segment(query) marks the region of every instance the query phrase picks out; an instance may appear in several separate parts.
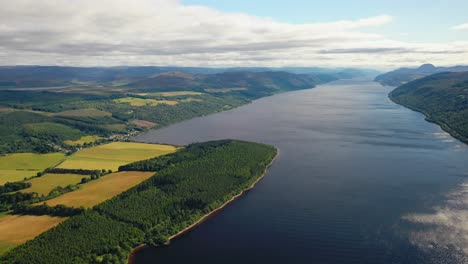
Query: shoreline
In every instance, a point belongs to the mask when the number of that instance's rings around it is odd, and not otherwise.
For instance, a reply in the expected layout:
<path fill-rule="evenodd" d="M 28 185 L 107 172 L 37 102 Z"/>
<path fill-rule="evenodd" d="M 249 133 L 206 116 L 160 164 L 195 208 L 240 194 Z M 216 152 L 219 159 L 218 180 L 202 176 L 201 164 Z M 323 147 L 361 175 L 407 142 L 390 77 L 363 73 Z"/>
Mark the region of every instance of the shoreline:
<path fill-rule="evenodd" d="M 264 178 L 268 172 L 268 170 L 273 164 L 280 154 L 280 149 L 275 147 L 277 152 L 276 154 L 269 164 L 265 167 L 264 171 L 260 177 L 256 180 L 248 187 L 232 197 L 230 199 L 214 210 L 206 214 L 194 223 L 184 229 L 180 231 L 176 234 L 169 237 L 168 242 L 164 245 L 170 245 L 171 241 L 176 239 L 191 231 L 199 225 L 211 217 L 218 213 L 230 204 L 242 196 L 246 193 L 254 188 L 258 182 Z M 129 254 L 127 260 L 127 264 L 135 264 L 134 255 L 144 248 L 151 247 L 146 244 L 141 244 L 133 249 Z"/>

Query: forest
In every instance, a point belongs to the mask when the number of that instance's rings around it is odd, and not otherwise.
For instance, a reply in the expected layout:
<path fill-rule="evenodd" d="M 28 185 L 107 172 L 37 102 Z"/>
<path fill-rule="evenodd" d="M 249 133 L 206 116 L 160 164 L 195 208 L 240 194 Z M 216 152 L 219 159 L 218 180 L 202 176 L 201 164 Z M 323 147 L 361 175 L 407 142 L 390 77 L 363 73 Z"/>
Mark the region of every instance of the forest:
<path fill-rule="evenodd" d="M 44 206 L 33 213 L 53 212 L 57 214 L 74 215 L 61 224 L 9 252 L 0 259 L 4 263 L 61 263 L 65 260 L 69 263 L 125 263 L 131 249 L 143 243 L 154 245 L 161 245 L 167 243 L 169 237 L 186 228 L 206 214 L 219 207 L 234 196 L 248 188 L 263 175 L 265 170 L 277 154 L 277 149 L 268 145 L 232 140 L 222 140 L 203 143 L 195 143 L 174 153 L 121 167 L 121 170 L 139 170 L 143 171 L 158 168 L 158 174 L 121 194 L 89 210 L 82 211 L 68 208 L 49 208 Z M 31 208 L 25 206 L 17 209 L 31 212 Z"/>
<path fill-rule="evenodd" d="M 468 143 L 468 72 L 452 73 L 445 72 L 436 74 L 410 82 L 399 87 L 390 93 L 390 98 L 395 102 L 411 109 L 421 112 L 426 115 L 427 120 L 436 123 L 453 136 L 462 141 Z"/>

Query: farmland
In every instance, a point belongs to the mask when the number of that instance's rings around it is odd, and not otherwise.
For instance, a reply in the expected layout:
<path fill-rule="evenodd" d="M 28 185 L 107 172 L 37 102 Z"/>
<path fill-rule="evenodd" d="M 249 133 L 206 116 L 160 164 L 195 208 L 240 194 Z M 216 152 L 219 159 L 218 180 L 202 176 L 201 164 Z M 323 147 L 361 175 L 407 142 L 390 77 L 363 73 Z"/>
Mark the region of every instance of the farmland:
<path fill-rule="evenodd" d="M 46 201 L 47 205 L 52 206 L 62 204 L 71 207 L 79 207 L 81 206 L 89 208 L 113 197 L 138 184 L 154 175 L 154 172 L 119 172 L 104 176 L 96 180 L 83 185 L 79 190 L 65 194 L 56 198 Z"/>
<path fill-rule="evenodd" d="M 29 180 L 32 185 L 31 187 L 20 191 L 23 192 L 35 192 L 40 195 L 42 194 L 46 196 L 56 187 L 60 186 L 65 187 L 72 184 L 74 185 L 80 183 L 81 179 L 86 176 L 83 175 L 71 174 L 45 174 L 43 176 Z"/>
<path fill-rule="evenodd" d="M 127 98 L 116 99 L 113 101 L 120 103 L 127 103 L 131 105 L 131 106 L 135 106 L 137 107 L 149 105 L 150 106 L 156 106 L 162 104 L 171 105 L 175 105 L 179 103 L 177 101 L 167 100 L 162 100 L 148 99 L 129 97 L 125 97 Z"/>
<path fill-rule="evenodd" d="M 67 140 L 63 142 L 66 144 L 72 146 L 82 145 L 86 143 L 92 143 L 103 138 L 99 137 L 100 136 L 84 136 L 77 140 Z"/>
<path fill-rule="evenodd" d="M 202 95 L 204 94 L 200 92 L 190 91 L 176 91 L 172 92 L 165 92 L 147 93 L 140 93 L 137 95 L 144 96 L 153 96 L 170 97 L 178 96 L 193 95 Z"/>
<path fill-rule="evenodd" d="M 57 225 L 67 219 L 66 218 L 62 218 L 46 216 L 31 216 L 9 215 L 4 217 L 0 217 L 0 254 L 2 254 L 10 249 L 31 239 Z"/>
<path fill-rule="evenodd" d="M 58 168 L 75 169 L 83 169 L 98 170 L 103 169 L 116 171 L 118 167 L 135 161 L 142 160 L 174 152 L 178 149 L 174 146 L 126 142 L 114 142 L 111 143 L 81 150 L 70 157 L 64 162 L 59 165 Z"/>
<path fill-rule="evenodd" d="M 0 184 L 3 184 L 7 182 L 19 181 L 24 179 L 28 177 L 35 176 L 37 172 L 42 171 L 47 168 L 55 166 L 65 158 L 65 155 L 61 153 L 39 154 L 27 153 L 19 153 L 17 154 L 12 154 L 0 157 Z"/>

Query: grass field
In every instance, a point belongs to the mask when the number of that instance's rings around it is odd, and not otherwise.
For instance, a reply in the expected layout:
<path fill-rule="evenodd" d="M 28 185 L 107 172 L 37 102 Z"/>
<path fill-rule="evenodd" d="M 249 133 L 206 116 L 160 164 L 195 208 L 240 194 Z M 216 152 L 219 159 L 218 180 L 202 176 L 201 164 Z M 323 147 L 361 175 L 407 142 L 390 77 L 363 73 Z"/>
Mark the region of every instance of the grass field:
<path fill-rule="evenodd" d="M 136 161 L 147 159 L 174 152 L 178 149 L 173 146 L 141 143 L 127 142 L 115 142 L 84 149 L 76 153 L 70 157 L 64 162 L 59 165 L 58 168 L 79 169 L 89 169 L 93 170 L 98 169 L 103 169 L 116 171 L 119 166 L 127 164 Z"/>
<path fill-rule="evenodd" d="M 72 140 L 67 140 L 63 142 L 66 144 L 72 146 L 82 145 L 86 143 L 92 143 L 102 138 L 98 136 L 84 136 L 79 139 L 74 141 Z"/>
<path fill-rule="evenodd" d="M 122 103 L 127 103 L 131 105 L 132 106 L 136 106 L 136 107 L 148 105 L 152 106 L 156 106 L 160 104 L 175 105 L 179 103 L 177 101 L 167 100 L 144 99 L 141 98 L 127 97 L 126 98 L 114 99 L 115 102 Z"/>
<path fill-rule="evenodd" d="M 65 111 L 54 114 L 57 116 L 77 117 L 99 117 L 112 116 L 112 113 L 104 111 L 99 110 L 94 108 L 84 108 L 86 109 L 81 109 Z"/>
<path fill-rule="evenodd" d="M 35 176 L 37 172 L 42 171 L 47 168 L 55 166 L 65 158 L 65 155 L 62 153 L 40 154 L 26 153 L 20 153 L 16 154 L 13 154 L 0 157 L 0 184 L 3 184 L 7 182 L 19 181 L 27 177 Z"/>
<path fill-rule="evenodd" d="M 0 255 L 4 253 L 12 248 L 29 240 L 48 230 L 53 227 L 66 220 L 66 218 L 62 218 L 46 216 L 33 216 L 13 215 L 10 215 L 0 218 Z"/>
<path fill-rule="evenodd" d="M 194 95 L 202 95 L 204 94 L 200 92 L 190 91 L 176 91 L 172 92 L 165 92 L 147 93 L 140 93 L 137 95 L 146 96 L 154 96 L 171 97 L 175 96 Z"/>
<path fill-rule="evenodd" d="M 41 177 L 32 179 L 28 181 L 33 185 L 31 187 L 20 191 L 23 192 L 35 192 L 41 195 L 41 194 L 48 195 L 54 188 L 58 186 L 65 187 L 71 184 L 76 184 L 80 183 L 81 179 L 87 176 L 75 174 L 46 174 Z"/>
<path fill-rule="evenodd" d="M 96 180 L 83 185 L 79 190 L 67 193 L 61 196 L 46 201 L 47 205 L 52 206 L 60 204 L 72 207 L 78 207 L 83 206 L 89 208 L 113 197 L 123 192 L 149 178 L 153 176 L 155 172 L 119 172 L 103 176 Z"/>

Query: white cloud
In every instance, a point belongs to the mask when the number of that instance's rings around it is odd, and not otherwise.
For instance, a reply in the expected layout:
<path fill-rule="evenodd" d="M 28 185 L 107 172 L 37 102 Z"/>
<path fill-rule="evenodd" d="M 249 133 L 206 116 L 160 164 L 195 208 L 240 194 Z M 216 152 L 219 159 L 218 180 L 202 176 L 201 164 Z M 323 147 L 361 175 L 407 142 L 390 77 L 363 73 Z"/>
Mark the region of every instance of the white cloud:
<path fill-rule="evenodd" d="M 462 24 L 451 27 L 452 30 L 468 30 L 468 23 L 464 23 L 466 24 Z"/>
<path fill-rule="evenodd" d="M 176 0 L 137 0 L 133 1 L 119 0 L 82 0 L 78 1 L 60 0 L 0 0 L 0 63 L 10 65 L 15 64 L 102 65 L 174 65 L 197 66 L 380 66 L 394 67 L 430 61 L 438 65 L 453 64 L 468 60 L 468 43 L 456 43 L 434 44 L 427 43 L 415 44 L 393 41 L 379 34 L 372 34 L 367 31 L 392 22 L 392 17 L 383 15 L 355 20 L 347 20 L 324 23 L 310 23 L 300 24 L 282 23 L 269 18 L 259 17 L 241 13 L 228 13 L 202 6 L 187 6 Z"/>

